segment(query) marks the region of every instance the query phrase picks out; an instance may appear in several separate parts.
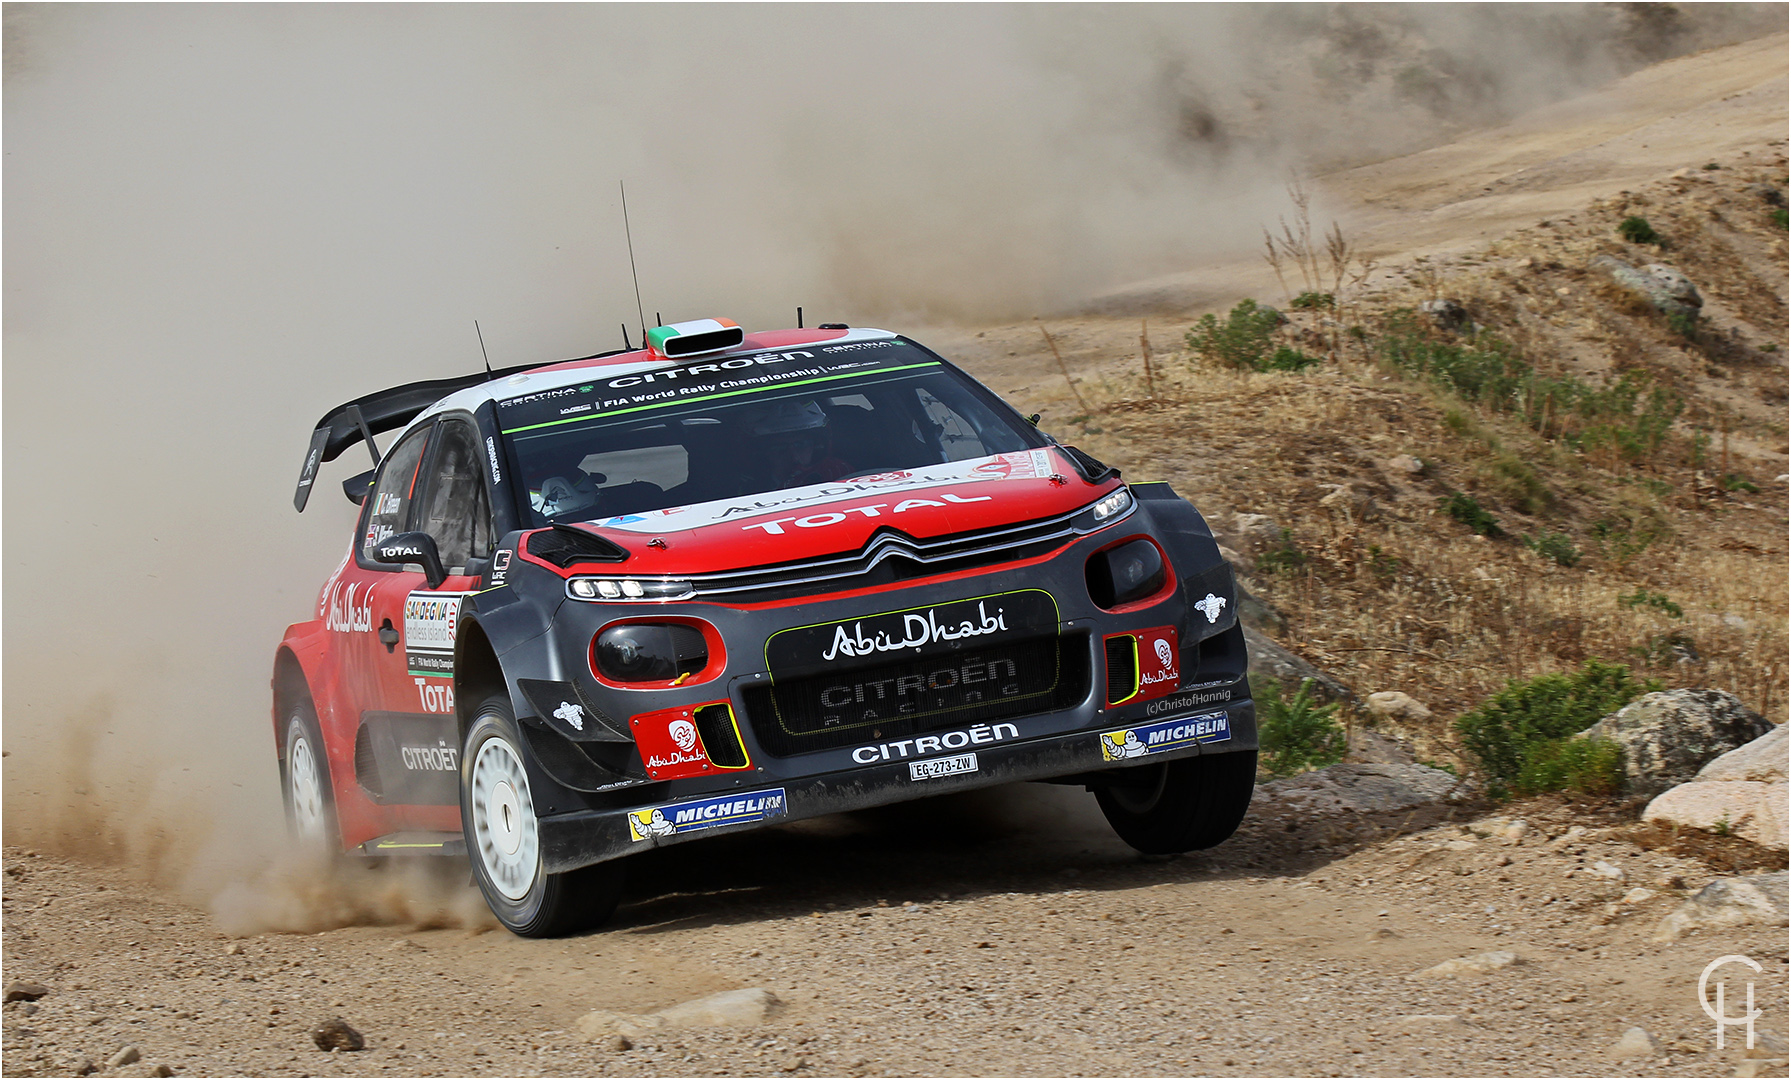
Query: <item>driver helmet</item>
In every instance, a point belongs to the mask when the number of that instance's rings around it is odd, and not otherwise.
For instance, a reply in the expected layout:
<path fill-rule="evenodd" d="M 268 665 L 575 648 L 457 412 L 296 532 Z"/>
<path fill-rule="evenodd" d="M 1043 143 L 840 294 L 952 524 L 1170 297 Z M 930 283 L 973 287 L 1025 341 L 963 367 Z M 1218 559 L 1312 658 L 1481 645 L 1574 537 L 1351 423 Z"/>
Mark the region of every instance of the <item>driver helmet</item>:
<path fill-rule="evenodd" d="M 784 437 L 822 434 L 828 424 L 828 416 L 816 401 L 810 399 L 801 401 L 791 400 L 780 401 L 758 411 L 751 421 L 751 431 L 756 435 L 764 437 Z"/>

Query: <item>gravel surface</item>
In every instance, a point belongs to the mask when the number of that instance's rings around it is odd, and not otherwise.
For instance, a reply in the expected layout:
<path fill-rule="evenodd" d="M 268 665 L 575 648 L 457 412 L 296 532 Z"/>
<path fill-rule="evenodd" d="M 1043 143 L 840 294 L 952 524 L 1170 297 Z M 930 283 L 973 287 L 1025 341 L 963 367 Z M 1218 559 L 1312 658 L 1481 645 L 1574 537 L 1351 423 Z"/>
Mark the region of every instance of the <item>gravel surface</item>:
<path fill-rule="evenodd" d="M 49 993 L 4 1005 L 4 1074 L 69 1075 L 136 1045 L 142 1060 L 105 1074 L 260 1075 L 1128 1074 L 1139 1075 L 1730 1075 L 1742 1062 L 1734 1028 L 1722 1053 L 1695 997 L 1698 975 L 1711 958 L 1741 952 L 1767 965 L 1755 995 L 1768 1017 L 1785 1017 L 1785 927 L 1766 924 L 1696 932 L 1670 945 L 1650 940 L 1662 916 L 1718 874 L 1701 861 L 1639 846 L 1631 829 L 1580 826 L 1568 810 L 1533 807 L 1521 838 L 1508 837 L 1509 820 L 1440 807 L 1396 835 L 1397 823 L 1361 821 L 1356 837 L 1319 842 L 1315 821 L 1277 804 L 1258 804 L 1238 838 L 1212 854 L 1143 859 L 1113 840 L 1081 790 L 1024 786 L 726 837 L 638 860 L 626 905 L 605 931 L 560 941 L 522 941 L 476 918 L 225 936 L 217 916 L 107 869 L 11 848 L 5 851 L 6 980 L 37 980 Z M 637 1014 L 744 986 L 769 990 L 782 1004 L 753 1028 L 687 1028 L 588 1043 L 572 1031 L 591 1009 Z M 1479 975 L 1420 976 L 1445 960 L 1510 951 L 1518 962 Z M 318 1051 L 312 1031 L 337 1017 L 365 1036 L 362 1052 Z M 415 888 L 414 877 L 361 868 L 336 881 L 336 890 Z M 1608 1056 L 1633 1026 L 1658 1040 L 1659 1054 L 1618 1061 Z M 325 925 L 365 905 L 319 902 L 319 890 L 292 908 Z"/>

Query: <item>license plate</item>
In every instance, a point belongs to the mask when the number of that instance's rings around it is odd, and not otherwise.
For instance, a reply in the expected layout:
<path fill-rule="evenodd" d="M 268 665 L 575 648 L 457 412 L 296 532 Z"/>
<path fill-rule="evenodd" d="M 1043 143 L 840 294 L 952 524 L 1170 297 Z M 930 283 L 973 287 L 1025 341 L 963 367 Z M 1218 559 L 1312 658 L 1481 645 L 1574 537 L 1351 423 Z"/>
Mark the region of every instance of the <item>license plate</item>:
<path fill-rule="evenodd" d="M 911 779 L 916 781 L 978 771 L 977 755 L 973 752 L 960 755 L 910 762 L 909 767 Z"/>

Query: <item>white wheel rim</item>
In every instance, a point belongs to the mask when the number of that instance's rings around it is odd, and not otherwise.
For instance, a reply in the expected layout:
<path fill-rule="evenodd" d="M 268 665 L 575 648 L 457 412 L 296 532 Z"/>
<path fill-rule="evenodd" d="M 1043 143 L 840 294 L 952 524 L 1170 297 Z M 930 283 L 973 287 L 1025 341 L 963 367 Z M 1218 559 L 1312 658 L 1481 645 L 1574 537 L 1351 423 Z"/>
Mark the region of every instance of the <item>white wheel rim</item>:
<path fill-rule="evenodd" d="M 516 902 L 526 897 L 536 878 L 540 859 L 537 825 L 524 766 L 513 749 L 501 737 L 487 739 L 478 750 L 472 770 L 472 819 L 479 858 L 495 888 L 505 897 Z"/>
<path fill-rule="evenodd" d="M 289 757 L 289 783 L 294 823 L 300 840 L 308 845 L 319 846 L 324 842 L 324 796 L 321 779 L 312 747 L 303 729 L 299 728 L 292 736 Z"/>

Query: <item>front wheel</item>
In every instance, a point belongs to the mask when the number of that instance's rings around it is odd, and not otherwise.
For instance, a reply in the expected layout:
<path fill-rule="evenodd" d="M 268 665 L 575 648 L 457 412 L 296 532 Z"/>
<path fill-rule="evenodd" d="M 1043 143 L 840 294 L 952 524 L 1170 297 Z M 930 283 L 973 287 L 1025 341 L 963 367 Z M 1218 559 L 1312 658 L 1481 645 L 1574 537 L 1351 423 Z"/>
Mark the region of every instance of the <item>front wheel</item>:
<path fill-rule="evenodd" d="M 340 836 L 337 825 L 330 769 L 315 712 L 309 700 L 299 699 L 288 707 L 282 754 L 282 781 L 284 801 L 289 830 L 301 849 L 310 854 L 322 856 L 340 855 Z"/>
<path fill-rule="evenodd" d="M 524 762 L 521 737 L 508 698 L 500 695 L 483 701 L 468 732 L 462 758 L 460 803 L 466 846 L 476 882 L 493 913 L 511 931 L 523 937 L 558 936 L 599 924 L 613 912 L 619 898 L 623 868 L 613 861 L 558 874 L 545 872 L 538 823 Z"/>
<path fill-rule="evenodd" d="M 1128 845 L 1148 854 L 1173 854 L 1216 846 L 1233 835 L 1252 799 L 1258 752 L 1252 750 L 1188 758 L 1153 766 L 1145 765 L 1113 771 L 1114 783 L 1096 789 L 1097 802 L 1113 829 Z"/>

